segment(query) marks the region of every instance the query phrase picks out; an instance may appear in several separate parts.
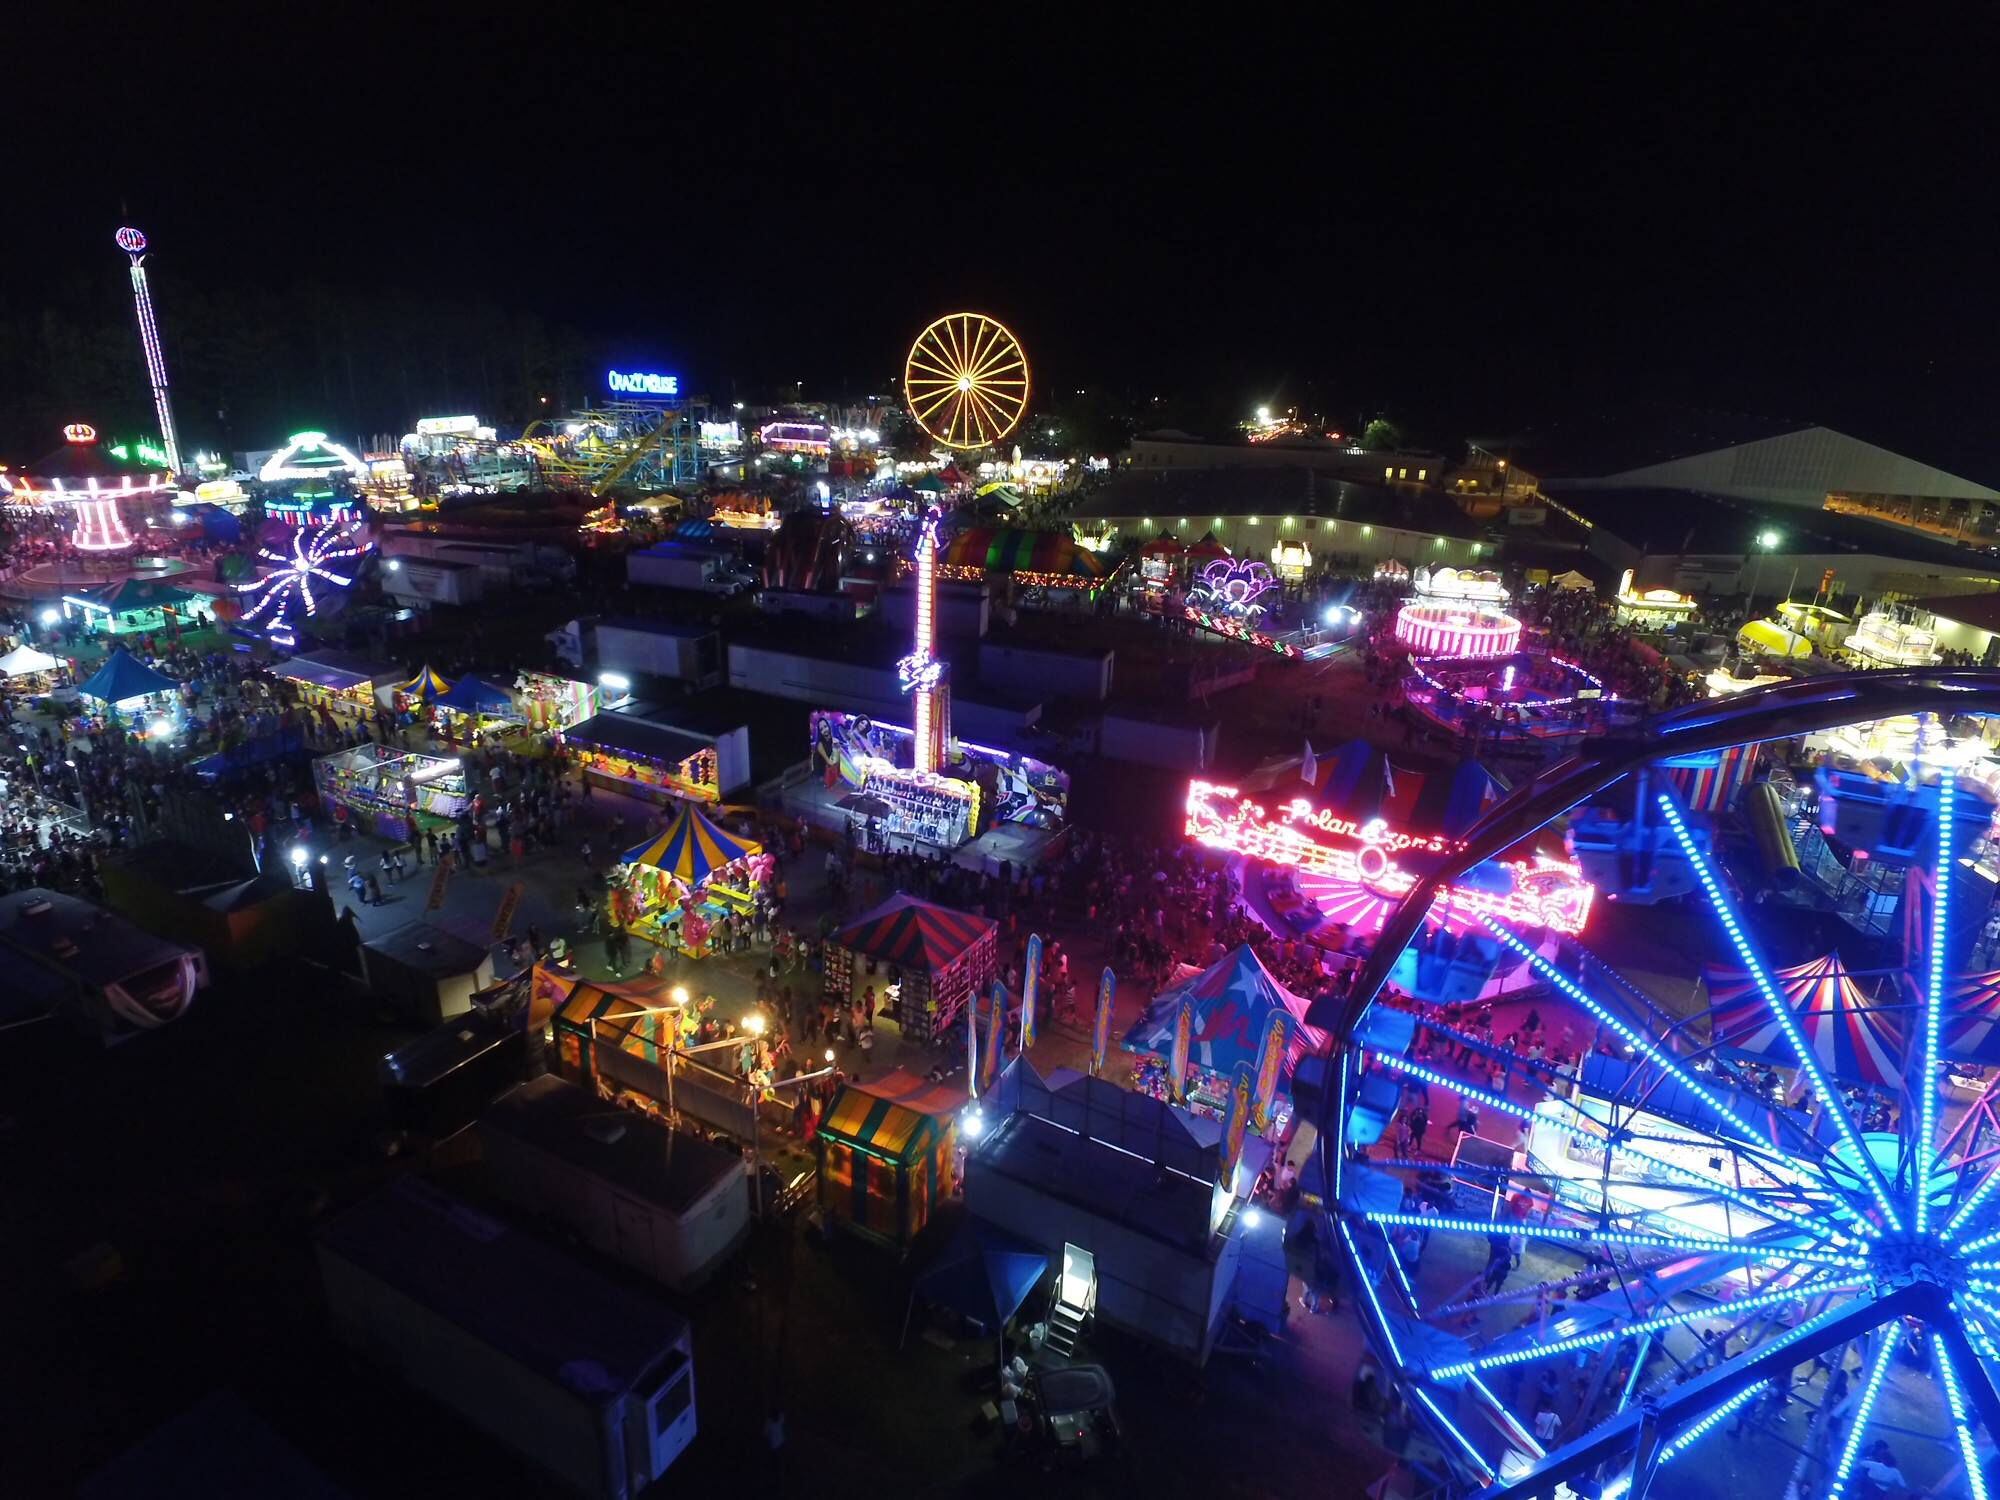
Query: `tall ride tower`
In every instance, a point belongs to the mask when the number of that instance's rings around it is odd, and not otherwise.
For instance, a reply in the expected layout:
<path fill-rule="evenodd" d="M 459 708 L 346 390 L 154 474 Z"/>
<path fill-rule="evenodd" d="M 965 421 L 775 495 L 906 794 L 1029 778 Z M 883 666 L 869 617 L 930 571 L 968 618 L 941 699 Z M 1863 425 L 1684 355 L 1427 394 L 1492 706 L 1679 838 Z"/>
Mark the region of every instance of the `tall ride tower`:
<path fill-rule="evenodd" d="M 916 568 L 914 650 L 897 663 L 901 690 L 914 694 L 914 769 L 935 775 L 944 763 L 951 736 L 948 663 L 934 657 L 937 588 L 936 559 L 940 513 L 932 508 L 925 517 L 915 553 Z"/>
<path fill-rule="evenodd" d="M 133 227 L 122 227 L 115 234 L 115 242 L 130 257 L 130 273 L 143 348 L 163 445 L 171 469 L 176 476 L 184 471 L 171 409 L 166 371 L 143 262 L 147 244 L 145 234 Z"/>

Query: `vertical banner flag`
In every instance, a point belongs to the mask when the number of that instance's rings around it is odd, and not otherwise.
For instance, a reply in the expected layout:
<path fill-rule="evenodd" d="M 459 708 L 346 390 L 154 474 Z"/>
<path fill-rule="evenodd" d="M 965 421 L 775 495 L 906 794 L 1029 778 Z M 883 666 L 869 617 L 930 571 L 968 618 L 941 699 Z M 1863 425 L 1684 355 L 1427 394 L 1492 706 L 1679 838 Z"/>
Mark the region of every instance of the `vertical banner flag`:
<path fill-rule="evenodd" d="M 1004 1031 L 1007 1006 L 1007 991 L 1004 983 L 996 979 L 990 988 L 990 1012 L 986 1054 L 980 1062 L 980 1086 L 982 1092 L 989 1092 L 997 1080 L 1004 1049 Z"/>
<path fill-rule="evenodd" d="M 1268 1020 L 1258 1047 L 1254 1091 L 1252 1095 L 1250 1117 L 1251 1128 L 1261 1133 L 1269 1128 L 1288 1041 L 1289 1015 L 1281 1009 L 1274 1009 Z"/>
<path fill-rule="evenodd" d="M 1025 950 L 1023 976 L 1023 998 L 1020 1028 L 1020 1051 L 1025 1052 L 1033 1046 L 1035 1039 L 1036 1010 L 1043 945 L 1040 933 L 1032 933 L 1028 939 Z"/>
<path fill-rule="evenodd" d="M 980 1091 L 980 1083 L 977 1000 L 976 991 L 967 998 L 966 1006 L 967 1026 L 967 1086 L 970 1097 L 976 1101 Z"/>
<path fill-rule="evenodd" d="M 1108 964 L 1101 973 L 1093 1028 L 1090 1073 L 1093 1077 L 1102 1076 L 1108 1045 L 1117 979 L 1113 970 Z"/>
<path fill-rule="evenodd" d="M 443 860 L 437 862 L 426 905 L 424 909 L 426 913 L 434 913 L 441 909 L 443 904 L 450 871 L 450 864 Z"/>
<path fill-rule="evenodd" d="M 1244 1062 L 1236 1065 L 1231 1081 L 1229 1102 L 1222 1139 L 1221 1181 L 1232 1193 L 1236 1171 L 1240 1158 L 1249 1118 L 1253 1081 L 1250 1063 Z"/>
<path fill-rule="evenodd" d="M 489 940 L 496 944 L 506 938 L 525 885 L 517 880 L 507 888 L 495 916 Z"/>
<path fill-rule="evenodd" d="M 1192 1000 L 1184 996 L 1179 1005 L 1176 1015 L 1168 1069 L 1169 1102 L 1180 1104 L 1185 1102 L 1187 1077 L 1191 1050 L 1193 1015 Z"/>

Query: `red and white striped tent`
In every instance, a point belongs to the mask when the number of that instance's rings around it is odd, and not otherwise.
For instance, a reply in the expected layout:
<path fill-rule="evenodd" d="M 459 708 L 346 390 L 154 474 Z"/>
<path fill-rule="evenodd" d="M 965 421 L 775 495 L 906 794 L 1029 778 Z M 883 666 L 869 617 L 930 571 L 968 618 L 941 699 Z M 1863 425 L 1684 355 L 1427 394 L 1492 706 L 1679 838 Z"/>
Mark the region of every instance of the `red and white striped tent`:
<path fill-rule="evenodd" d="M 1901 1081 L 1905 1048 L 1902 1014 L 1908 1001 L 1895 984 L 1885 979 L 1876 986 L 1880 999 L 1849 972 L 1836 953 L 1803 964 L 1771 971 L 1774 987 L 1790 1007 L 1808 1046 L 1826 1074 L 1848 1083 L 1895 1086 Z M 1771 1009 L 1747 971 L 1708 970 L 1705 976 L 1709 988 L 1711 1036 L 1719 1051 L 1754 1056 L 1795 1065 L 1798 1060 Z"/>

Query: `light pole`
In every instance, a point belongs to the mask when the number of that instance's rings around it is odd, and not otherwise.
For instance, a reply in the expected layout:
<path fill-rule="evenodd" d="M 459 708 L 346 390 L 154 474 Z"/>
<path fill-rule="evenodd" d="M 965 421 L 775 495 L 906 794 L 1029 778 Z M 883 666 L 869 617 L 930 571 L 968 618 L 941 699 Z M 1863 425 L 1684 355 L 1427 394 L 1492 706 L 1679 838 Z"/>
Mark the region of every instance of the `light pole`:
<path fill-rule="evenodd" d="M 1749 605 L 1754 608 L 1755 599 L 1761 580 L 1761 568 L 1765 555 L 1782 542 L 1782 535 L 1774 529 L 1765 529 L 1756 536 L 1757 550 L 1753 578 L 1748 600 Z"/>

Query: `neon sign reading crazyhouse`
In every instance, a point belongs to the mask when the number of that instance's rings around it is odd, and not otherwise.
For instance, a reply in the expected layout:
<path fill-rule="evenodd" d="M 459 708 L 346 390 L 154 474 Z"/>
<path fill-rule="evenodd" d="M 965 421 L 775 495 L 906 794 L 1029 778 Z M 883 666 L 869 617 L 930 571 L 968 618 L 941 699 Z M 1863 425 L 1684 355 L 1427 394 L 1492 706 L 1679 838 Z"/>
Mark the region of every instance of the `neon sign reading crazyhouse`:
<path fill-rule="evenodd" d="M 608 389 L 617 393 L 654 396 L 679 396 L 678 375 L 647 372 L 622 372 L 615 370 L 607 370 L 606 380 Z"/>
<path fill-rule="evenodd" d="M 1443 854 L 1463 846 L 1456 839 L 1400 832 L 1379 818 L 1362 823 L 1314 808 L 1305 798 L 1291 799 L 1272 812 L 1234 788 L 1195 779 L 1190 782 L 1185 805 L 1185 834 L 1204 846 L 1362 885 L 1386 897 L 1400 897 L 1415 885 L 1417 876 L 1402 868 L 1395 856 L 1406 853 Z M 1448 887 L 1442 896 L 1452 914 L 1473 920 L 1483 915 L 1511 925 L 1547 927 L 1572 935 L 1583 931 L 1596 892 L 1577 865 L 1538 854 L 1524 860 L 1492 862 L 1513 876 L 1507 890 L 1461 885 Z"/>

